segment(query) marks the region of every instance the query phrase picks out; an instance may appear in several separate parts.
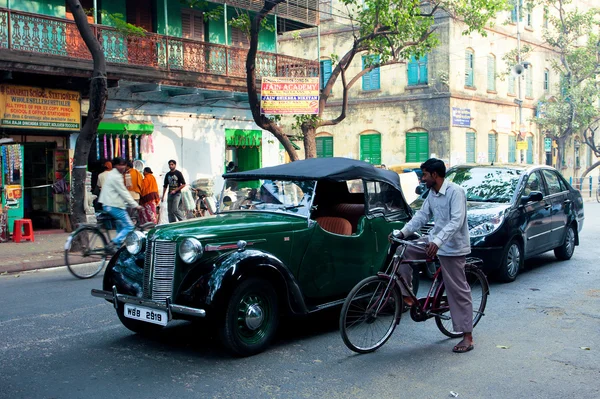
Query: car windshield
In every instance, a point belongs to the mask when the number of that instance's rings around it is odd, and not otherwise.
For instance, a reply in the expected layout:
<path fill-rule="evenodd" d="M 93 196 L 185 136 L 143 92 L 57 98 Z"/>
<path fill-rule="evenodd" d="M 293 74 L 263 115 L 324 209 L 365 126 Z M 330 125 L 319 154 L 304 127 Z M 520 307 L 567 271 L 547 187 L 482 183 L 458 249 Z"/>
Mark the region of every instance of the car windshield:
<path fill-rule="evenodd" d="M 459 185 L 465 190 L 468 201 L 489 202 L 494 202 L 505 203 L 510 202 L 517 186 L 522 170 L 516 169 L 494 168 L 476 168 L 462 168 L 451 171 L 447 174 L 447 179 Z"/>
<path fill-rule="evenodd" d="M 227 179 L 219 201 L 219 208 L 220 212 L 235 212 L 262 211 L 286 213 L 301 216 L 308 217 L 310 213 L 310 206 L 314 191 L 315 181 L 262 180 L 249 180 L 247 181 Z"/>

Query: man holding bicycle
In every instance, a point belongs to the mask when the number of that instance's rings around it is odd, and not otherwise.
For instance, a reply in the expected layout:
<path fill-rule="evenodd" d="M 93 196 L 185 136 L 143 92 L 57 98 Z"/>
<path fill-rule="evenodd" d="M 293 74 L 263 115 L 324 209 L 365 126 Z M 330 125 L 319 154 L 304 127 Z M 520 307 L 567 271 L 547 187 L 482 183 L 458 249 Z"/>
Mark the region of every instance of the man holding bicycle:
<path fill-rule="evenodd" d="M 115 219 L 117 234 L 112 240 L 109 246 L 108 251 L 112 253 L 116 253 L 128 234 L 134 229 L 134 225 L 130 217 L 127 212 L 127 206 L 141 210 L 142 208 L 133 198 L 125 186 L 123 176 L 127 166 L 125 160 L 119 157 L 116 157 L 112 160 L 113 168 L 108 174 L 103 184 L 100 194 L 99 200 L 103 205 L 103 210 L 109 214 Z"/>
<path fill-rule="evenodd" d="M 421 208 L 400 232 L 400 238 L 404 238 L 417 231 L 433 218 L 435 223 L 427 238 L 424 237 L 418 241 L 426 243 L 425 247 L 408 246 L 405 251 L 404 256 L 405 261 L 428 259 L 438 256 L 442 270 L 442 276 L 446 289 L 454 331 L 463 331 L 463 339 L 453 348 L 453 352 L 462 353 L 467 352 L 473 349 L 473 316 L 471 292 L 465 274 L 466 255 L 470 253 L 470 242 L 466 211 L 466 196 L 464 190 L 456 184 L 445 180 L 446 170 L 444 162 L 438 159 L 432 158 L 423 163 L 420 167 L 423 172 L 422 181 L 431 190 Z M 408 264 L 403 264 L 400 269 L 400 273 L 407 283 L 412 282 L 412 267 Z M 412 305 L 412 298 L 406 293 L 402 293 L 407 304 Z"/>

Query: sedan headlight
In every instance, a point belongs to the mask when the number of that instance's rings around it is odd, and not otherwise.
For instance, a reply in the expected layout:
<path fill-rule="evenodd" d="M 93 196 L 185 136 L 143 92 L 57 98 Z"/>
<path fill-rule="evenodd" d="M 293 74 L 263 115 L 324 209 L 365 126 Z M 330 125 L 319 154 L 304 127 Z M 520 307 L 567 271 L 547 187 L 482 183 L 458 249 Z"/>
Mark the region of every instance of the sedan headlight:
<path fill-rule="evenodd" d="M 203 252 L 202 244 L 197 239 L 193 238 L 185 238 L 181 243 L 179 247 L 179 255 L 184 262 L 189 264 L 194 262 L 202 256 Z"/>
<path fill-rule="evenodd" d="M 130 254 L 135 255 L 139 253 L 143 250 L 145 239 L 145 235 L 139 231 L 135 230 L 128 234 L 125 240 L 125 245 L 127 250 Z"/>
<path fill-rule="evenodd" d="M 469 233 L 470 237 L 480 237 L 488 235 L 496 231 L 501 225 L 504 219 L 504 214 L 500 215 L 497 215 L 482 223 L 470 229 Z"/>

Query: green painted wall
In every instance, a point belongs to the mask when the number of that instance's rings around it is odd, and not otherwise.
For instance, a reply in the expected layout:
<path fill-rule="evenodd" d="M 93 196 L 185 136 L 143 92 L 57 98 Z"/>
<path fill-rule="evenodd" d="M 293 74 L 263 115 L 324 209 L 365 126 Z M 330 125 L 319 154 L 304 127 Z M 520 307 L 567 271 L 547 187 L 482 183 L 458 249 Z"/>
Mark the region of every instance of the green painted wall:
<path fill-rule="evenodd" d="M 183 7 L 179 1 L 171 1 L 167 1 L 168 34 L 169 36 L 182 37 L 181 11 Z M 156 21 L 157 33 L 162 34 L 166 34 L 165 29 L 164 4 L 164 0 L 156 0 Z"/>
<path fill-rule="evenodd" d="M 11 0 L 11 9 L 28 12 L 63 18 L 65 17 L 65 0 Z M 4 0 L 2 6 L 7 7 L 7 0 Z"/>
<path fill-rule="evenodd" d="M 105 16 L 108 14 L 112 15 L 117 14 L 122 14 L 118 17 L 124 20 L 126 19 L 126 4 L 124 0 L 102 0 L 101 9 L 101 21 L 103 25 L 113 26 L 114 24 Z"/>

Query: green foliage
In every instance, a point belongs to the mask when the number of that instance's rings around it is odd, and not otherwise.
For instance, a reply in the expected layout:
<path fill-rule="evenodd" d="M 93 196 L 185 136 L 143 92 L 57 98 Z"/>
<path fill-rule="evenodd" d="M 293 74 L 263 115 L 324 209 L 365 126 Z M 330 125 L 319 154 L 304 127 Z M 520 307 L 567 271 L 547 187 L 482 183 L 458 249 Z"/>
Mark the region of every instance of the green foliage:
<path fill-rule="evenodd" d="M 236 16 L 229 21 L 228 20 L 228 24 L 233 27 L 239 29 L 243 32 L 248 36 L 250 36 L 251 20 L 251 16 L 249 11 L 243 10 L 238 8 L 234 8 Z M 266 18 L 261 21 L 261 29 L 271 32 L 275 32 L 275 26 L 269 22 L 267 18 Z"/>
<path fill-rule="evenodd" d="M 317 115 L 294 115 L 295 122 L 292 126 L 293 129 L 301 130 L 303 126 L 314 129 L 318 128 L 318 124 L 322 119 Z"/>
<path fill-rule="evenodd" d="M 112 26 L 121 33 L 126 36 L 139 36 L 143 37 L 147 32 L 144 28 L 137 26 L 127 22 L 124 15 L 119 13 L 113 13 L 111 14 L 104 11 L 102 13 L 104 23 Z"/>

